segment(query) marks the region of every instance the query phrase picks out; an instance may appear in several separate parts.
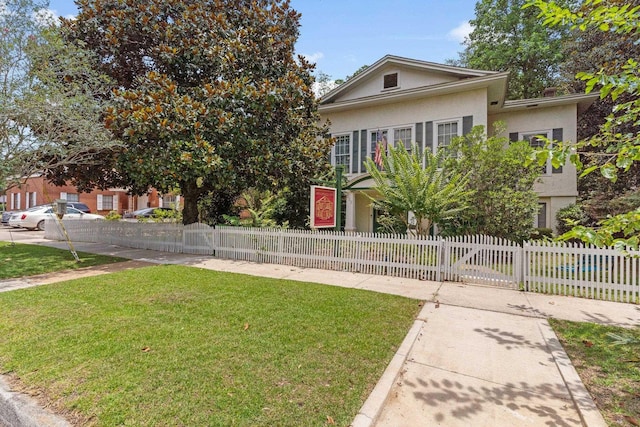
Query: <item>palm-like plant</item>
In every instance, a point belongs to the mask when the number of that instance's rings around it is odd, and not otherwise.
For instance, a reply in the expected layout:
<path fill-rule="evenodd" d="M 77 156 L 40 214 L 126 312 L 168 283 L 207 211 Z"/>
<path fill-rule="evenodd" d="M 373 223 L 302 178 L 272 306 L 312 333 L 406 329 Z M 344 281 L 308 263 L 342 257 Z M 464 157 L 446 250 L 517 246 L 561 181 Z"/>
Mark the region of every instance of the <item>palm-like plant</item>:
<path fill-rule="evenodd" d="M 431 225 L 451 218 L 468 207 L 468 199 L 474 192 L 467 187 L 468 179 L 466 175 L 445 172 L 442 167 L 445 154 L 441 150 L 435 155 L 428 151 L 421 155 L 415 143 L 409 153 L 401 142 L 395 147 L 389 147 L 388 153 L 381 152 L 381 168 L 370 158 L 365 162 L 367 171 L 375 182 L 375 187 L 380 197 L 369 196 L 376 207 L 400 218 L 411 232 L 417 235 L 428 235 Z M 412 212 L 415 218 L 415 224 L 410 223 L 409 212 Z"/>

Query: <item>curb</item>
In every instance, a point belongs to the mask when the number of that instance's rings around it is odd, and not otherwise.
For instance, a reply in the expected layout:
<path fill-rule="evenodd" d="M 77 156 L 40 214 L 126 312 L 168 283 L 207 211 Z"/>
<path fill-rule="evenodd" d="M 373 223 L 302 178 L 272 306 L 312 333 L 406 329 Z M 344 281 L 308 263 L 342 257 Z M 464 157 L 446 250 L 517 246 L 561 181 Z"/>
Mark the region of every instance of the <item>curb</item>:
<path fill-rule="evenodd" d="M 607 427 L 607 424 L 581 380 L 553 330 L 546 319 L 540 325 L 540 331 L 546 343 L 550 350 L 555 363 L 568 389 L 573 402 L 578 412 L 584 427 Z"/>
<path fill-rule="evenodd" d="M 417 340 L 423 327 L 426 323 L 427 305 L 426 301 L 417 318 L 379 380 L 359 411 L 350 427 L 371 427 L 377 420 L 388 398 L 395 383 L 398 379 L 402 371 L 403 367 L 414 344 Z"/>
<path fill-rule="evenodd" d="M 28 396 L 17 392 L 12 391 L 4 379 L 0 375 L 0 426 L 21 427 L 71 427 L 71 424 L 59 416 L 52 413 L 40 407 L 37 402 Z"/>

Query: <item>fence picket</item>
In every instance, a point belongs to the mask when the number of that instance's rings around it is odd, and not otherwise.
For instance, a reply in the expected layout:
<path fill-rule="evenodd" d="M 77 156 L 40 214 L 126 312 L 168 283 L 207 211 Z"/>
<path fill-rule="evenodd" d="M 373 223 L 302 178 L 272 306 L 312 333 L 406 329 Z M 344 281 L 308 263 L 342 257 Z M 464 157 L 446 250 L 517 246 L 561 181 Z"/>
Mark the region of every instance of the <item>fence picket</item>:
<path fill-rule="evenodd" d="M 370 233 L 344 233 L 332 231 L 312 231 L 218 226 L 213 228 L 203 224 L 182 225 L 171 223 L 140 223 L 105 221 L 62 221 L 72 241 L 104 243 L 128 247 L 180 253 L 188 253 L 255 262 L 263 262 L 323 269 L 328 269 L 440 281 L 462 281 L 514 288 L 522 285 L 527 291 L 580 296 L 590 298 L 635 303 L 640 302 L 640 252 L 628 249 L 626 253 L 610 248 L 601 248 L 575 243 L 531 241 L 519 245 L 504 239 L 487 236 L 421 237 L 406 235 L 381 235 Z M 45 227 L 45 239 L 63 240 L 62 230 L 55 221 L 47 220 Z"/>

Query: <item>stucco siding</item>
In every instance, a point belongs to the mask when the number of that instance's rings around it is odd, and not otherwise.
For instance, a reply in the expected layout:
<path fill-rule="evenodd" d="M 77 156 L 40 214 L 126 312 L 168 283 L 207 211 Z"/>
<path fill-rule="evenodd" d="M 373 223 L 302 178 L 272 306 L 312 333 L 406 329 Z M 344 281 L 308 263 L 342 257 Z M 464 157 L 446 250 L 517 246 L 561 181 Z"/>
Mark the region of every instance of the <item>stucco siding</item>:
<path fill-rule="evenodd" d="M 366 78 L 357 85 L 340 96 L 336 98 L 337 102 L 363 98 L 395 90 L 404 90 L 419 87 L 428 86 L 457 81 L 453 76 L 440 73 L 425 73 L 424 70 L 412 70 L 414 69 L 395 66 L 390 66 L 382 68 L 379 72 Z M 390 89 L 384 89 L 383 82 L 384 75 L 398 73 L 398 87 Z"/>
<path fill-rule="evenodd" d="M 537 108 L 490 115 L 488 120 L 492 127 L 496 121 L 504 121 L 507 127 L 505 132 L 502 136 L 507 136 L 511 133 L 524 133 L 548 131 L 557 128 L 563 128 L 563 141 L 576 142 L 576 116 L 577 112 L 575 104 L 546 108 Z M 577 197 L 577 189 L 576 168 L 568 162 L 563 167 L 562 173 L 557 173 L 541 176 L 539 180 L 534 186 L 534 190 L 542 197 Z"/>

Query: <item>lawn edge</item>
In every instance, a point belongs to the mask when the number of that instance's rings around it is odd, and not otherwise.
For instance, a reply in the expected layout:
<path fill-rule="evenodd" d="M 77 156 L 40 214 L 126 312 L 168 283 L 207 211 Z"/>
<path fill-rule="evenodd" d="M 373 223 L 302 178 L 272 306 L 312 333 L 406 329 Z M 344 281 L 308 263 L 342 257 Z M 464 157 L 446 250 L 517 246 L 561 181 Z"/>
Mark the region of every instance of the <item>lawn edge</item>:
<path fill-rule="evenodd" d="M 574 405 L 578 412 L 583 425 L 589 427 L 607 427 L 607 424 L 588 391 L 584 385 L 570 359 L 561 344 L 557 336 L 547 320 L 543 320 L 539 325 L 541 333 L 552 354 L 553 359 L 568 389 Z"/>
<path fill-rule="evenodd" d="M 426 316 L 428 311 L 426 301 L 409 331 L 379 380 L 359 411 L 350 427 L 370 427 L 374 425 L 381 413 L 384 406 L 388 399 L 393 387 L 400 375 L 410 352 L 418 338 L 423 327 L 427 323 Z"/>
<path fill-rule="evenodd" d="M 37 401 L 29 396 L 12 390 L 7 381 L 0 374 L 0 425 L 5 425 L 15 427 L 29 427 L 36 426 L 59 427 L 71 427 L 70 423 L 60 416 L 46 409 L 41 407 Z"/>

